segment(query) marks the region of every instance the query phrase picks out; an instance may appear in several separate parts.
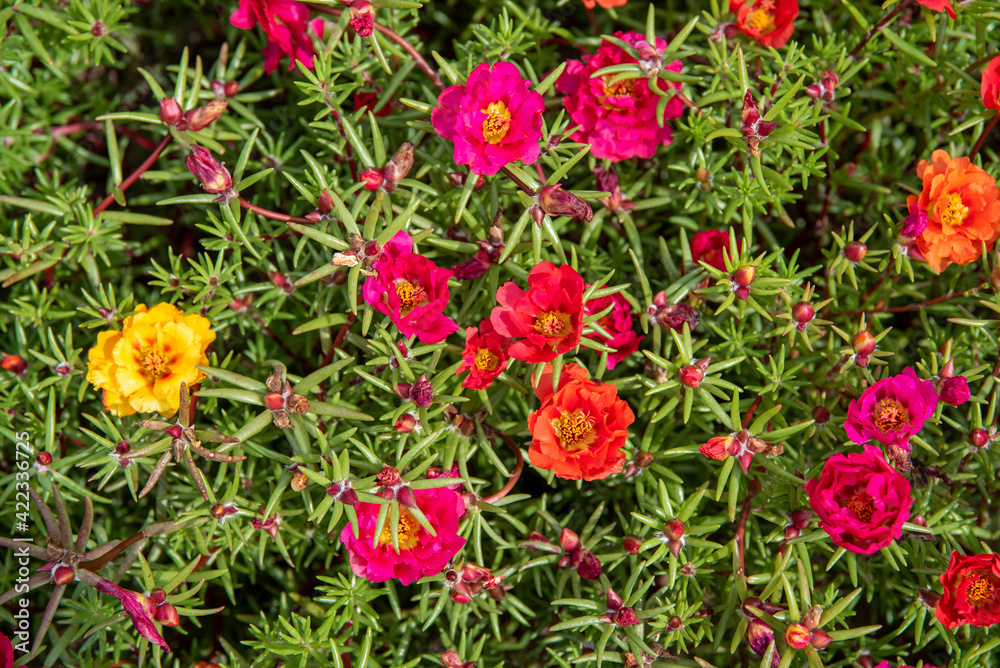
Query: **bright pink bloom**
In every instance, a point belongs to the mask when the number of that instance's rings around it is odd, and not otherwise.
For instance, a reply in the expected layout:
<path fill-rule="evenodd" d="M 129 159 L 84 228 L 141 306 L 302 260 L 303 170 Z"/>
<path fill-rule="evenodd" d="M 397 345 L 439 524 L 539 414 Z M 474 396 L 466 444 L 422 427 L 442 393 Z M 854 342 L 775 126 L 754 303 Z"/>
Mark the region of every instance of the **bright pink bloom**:
<path fill-rule="evenodd" d="M 375 310 L 388 316 L 404 336 L 408 337 L 416 335 L 421 342 L 431 344 L 440 342 L 458 329 L 458 324 L 442 314 L 448 305 L 449 294 L 448 280 L 454 273 L 450 270 L 439 268 L 429 259 L 413 252 L 412 238 L 406 232 L 400 231 L 385 245 L 379 258 L 372 266 L 377 275 L 367 278 L 363 288 L 363 297 Z"/>
<path fill-rule="evenodd" d="M 497 333 L 491 320 L 487 318 L 480 323 L 479 328 L 466 328 L 466 345 L 462 354 L 463 361 L 457 372 L 472 371 L 462 382 L 462 387 L 479 390 L 489 388 L 498 375 L 505 370 L 508 360 L 507 350 L 511 342 L 510 339 Z"/>
<path fill-rule="evenodd" d="M 156 613 L 156 606 L 151 599 L 139 593 L 124 589 L 102 578 L 97 582 L 96 587 L 99 591 L 113 595 L 120 600 L 133 625 L 141 636 L 162 647 L 168 652 L 171 650 L 159 633 L 153 621 L 153 617 Z"/>
<path fill-rule="evenodd" d="M 323 34 L 323 19 L 309 20 L 309 9 L 304 3 L 293 0 L 240 0 L 238 9 L 232 12 L 229 20 L 233 26 L 243 29 L 253 29 L 259 22 L 269 41 L 263 52 L 265 60 L 265 70 L 269 73 L 277 69 L 279 62 L 287 56 L 292 57 L 288 69 L 293 70 L 296 61 L 301 62 L 309 69 L 313 69 L 313 59 L 314 51 L 311 37 L 307 33 L 308 29 L 321 38 Z"/>
<path fill-rule="evenodd" d="M 891 664 L 887 661 L 883 661 L 877 665 L 873 668 L 892 668 Z M 909 668 L 911 667 L 901 664 L 897 668 Z M 934 667 L 924 663 L 924 668 L 936 668 Z"/>
<path fill-rule="evenodd" d="M 586 316 L 601 312 L 611 306 L 612 310 L 598 321 L 599 325 L 612 336 L 608 339 L 596 333 L 587 334 L 587 338 L 615 349 L 617 351 L 608 354 L 606 368 L 611 371 L 621 361 L 636 351 L 642 339 L 633 329 L 630 303 L 619 293 L 588 300 L 585 305 Z"/>
<path fill-rule="evenodd" d="M 613 83 L 614 74 L 592 78 L 593 73 L 603 68 L 615 65 L 637 63 L 636 59 L 614 43 L 604 41 L 594 56 L 585 56 L 580 60 L 570 60 L 565 71 L 556 82 L 556 89 L 567 95 L 562 101 L 573 122 L 580 127 L 570 138 L 574 141 L 591 144 L 591 155 L 597 158 L 619 161 L 635 157 L 651 158 L 659 146 L 669 144 L 672 139 L 672 130 L 668 125 L 660 126 L 657 109 L 660 97 L 651 91 L 645 78 L 626 79 Z M 665 108 L 664 121 L 679 117 L 684 109 L 677 97 L 671 97 Z M 613 35 L 636 48 L 646 44 L 644 36 L 634 32 L 623 33 L 619 31 Z M 658 37 L 655 46 L 656 53 L 662 53 L 668 44 Z M 678 73 L 682 65 L 679 60 L 662 67 Z"/>
<path fill-rule="evenodd" d="M 427 470 L 426 475 L 427 479 L 453 478 L 461 478 L 457 462 L 454 462 L 451 468 L 446 470 L 439 466 L 432 466 Z M 464 483 L 460 482 L 453 485 L 448 485 L 445 489 L 453 490 L 460 493 L 464 490 Z"/>
<path fill-rule="evenodd" d="M 508 353 L 511 357 L 531 363 L 549 362 L 559 355 L 578 347 L 582 332 L 583 310 L 583 279 L 570 265 L 557 266 L 547 261 L 533 267 L 528 278 L 529 289 L 525 291 L 511 281 L 498 288 L 497 297 L 500 306 L 494 308 L 490 319 L 499 335 L 520 339 L 509 346 Z"/>
<path fill-rule="evenodd" d="M 0 632 L 0 668 L 12 668 L 14 660 L 13 647 L 11 642 L 7 636 Z"/>
<path fill-rule="evenodd" d="M 484 62 L 470 73 L 465 85 L 449 87 L 440 94 L 438 100 L 439 106 L 433 109 L 431 118 L 434 129 L 442 138 L 455 144 L 454 159 L 457 164 L 470 166 L 473 173 L 491 176 L 508 164 L 518 160 L 527 165 L 538 160 L 544 104 L 542 96 L 531 88 L 531 81 L 523 80 L 515 65 L 500 61 L 491 67 Z"/>
<path fill-rule="evenodd" d="M 956 376 L 942 380 L 939 396 L 940 400 L 952 406 L 956 407 L 965 403 L 971 398 L 971 393 L 969 388 L 967 379 L 963 376 Z"/>
<path fill-rule="evenodd" d="M 693 262 L 697 263 L 702 260 L 721 271 L 725 271 L 724 253 L 729 254 L 729 232 L 722 230 L 703 230 L 694 234 L 690 241 L 690 249 Z"/>
<path fill-rule="evenodd" d="M 430 535 L 405 507 L 401 507 L 397 534 L 398 554 L 393 547 L 391 519 L 387 521 L 376 541 L 375 533 L 380 504 L 362 503 L 357 506 L 358 524 L 358 537 L 354 536 L 353 527 L 348 523 L 342 531 L 340 538 L 348 551 L 351 570 L 356 576 L 365 578 L 373 582 L 383 582 L 394 578 L 404 585 L 411 584 L 422 577 L 435 575 L 442 571 L 452 558 L 464 547 L 466 540 L 458 535 L 459 520 L 465 511 L 465 503 L 458 493 L 448 488 L 412 489 L 418 507 L 436 532 L 435 536 Z"/>
<path fill-rule="evenodd" d="M 910 508 L 913 502 L 910 482 L 888 464 L 880 450 L 872 446 L 865 446 L 864 453 L 834 454 L 825 463 L 820 477 L 809 480 L 805 486 L 810 505 L 821 521 L 820 526 L 828 533 L 835 544 L 857 554 L 871 554 L 902 536 L 902 525 L 910 517 Z"/>
<path fill-rule="evenodd" d="M 862 444 L 874 439 L 885 445 L 896 445 L 909 453 L 911 449 L 908 439 L 921 430 L 924 422 L 935 412 L 938 401 L 933 382 L 920 380 L 913 369 L 908 367 L 902 374 L 885 378 L 866 389 L 859 398 L 851 401 L 845 426 L 848 437 L 856 443 Z"/>

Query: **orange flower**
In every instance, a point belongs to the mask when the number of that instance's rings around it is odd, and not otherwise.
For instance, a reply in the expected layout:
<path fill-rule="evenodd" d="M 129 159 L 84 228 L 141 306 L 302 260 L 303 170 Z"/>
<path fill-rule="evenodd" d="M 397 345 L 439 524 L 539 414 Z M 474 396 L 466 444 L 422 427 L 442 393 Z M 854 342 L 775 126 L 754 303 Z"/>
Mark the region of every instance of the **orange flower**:
<path fill-rule="evenodd" d="M 964 265 L 979 259 L 984 241 L 988 250 L 992 249 L 994 242 L 1000 235 L 1000 189 L 993 178 L 981 168 L 972 164 L 968 158 L 951 158 L 945 150 L 933 151 L 931 162 L 921 160 L 916 170 L 923 183 L 923 189 L 919 196 L 909 196 L 907 202 L 910 207 L 915 204 L 928 213 L 928 225 L 917 240 L 917 247 L 934 271 L 942 271 L 951 263 Z"/>
<path fill-rule="evenodd" d="M 757 39 L 762 46 L 767 47 L 781 48 L 789 41 L 794 29 L 794 21 L 798 18 L 799 12 L 798 0 L 730 0 L 730 10 L 737 15 L 736 20 L 737 27 L 747 36 Z"/>
<path fill-rule="evenodd" d="M 603 8 L 608 8 L 624 6 L 628 0 L 583 0 L 585 7 L 592 10 L 595 6 L 595 2 Z"/>
<path fill-rule="evenodd" d="M 530 462 L 539 468 L 554 471 L 558 477 L 568 479 L 600 480 L 621 471 L 626 458 L 622 450 L 628 435 L 628 427 L 634 420 L 634 415 L 626 402 L 618 397 L 616 386 L 596 383 L 590 380 L 586 370 L 575 364 L 566 364 L 561 370 L 559 387 L 553 393 L 551 365 L 547 365 L 535 389 L 542 406 L 528 417 L 528 426 L 533 438 L 529 453 Z"/>
<path fill-rule="evenodd" d="M 136 314 L 125 319 L 121 331 L 99 332 L 97 344 L 90 350 L 87 380 L 103 392 L 104 406 L 111 414 L 119 416 L 155 412 L 169 418 L 178 412 L 181 382 L 191 387 L 205 376 L 195 365 L 206 365 L 208 361 L 205 350 L 216 339 L 208 320 L 196 314 L 186 316 L 172 304 L 159 304 L 148 310 L 145 305 L 138 305 Z"/>

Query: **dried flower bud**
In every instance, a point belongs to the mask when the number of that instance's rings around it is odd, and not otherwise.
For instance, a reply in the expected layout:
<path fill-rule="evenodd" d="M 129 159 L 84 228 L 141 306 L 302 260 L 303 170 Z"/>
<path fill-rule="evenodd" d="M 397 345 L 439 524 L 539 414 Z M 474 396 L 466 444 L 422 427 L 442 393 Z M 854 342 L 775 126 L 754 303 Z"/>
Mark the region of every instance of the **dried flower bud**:
<path fill-rule="evenodd" d="M 674 304 L 672 305 L 665 305 L 658 308 L 653 307 L 652 317 L 654 322 L 665 329 L 671 329 L 675 331 L 682 331 L 685 323 L 692 332 L 698 325 L 700 321 L 700 315 L 697 310 L 685 304 Z"/>
<path fill-rule="evenodd" d="M 620 607 L 614 614 L 611 621 L 617 626 L 621 627 L 638 624 L 638 620 L 632 608 L 630 607 Z"/>
<path fill-rule="evenodd" d="M 798 622 L 795 622 L 788 625 L 785 632 L 785 640 L 790 647 L 797 650 L 805 649 L 810 643 L 811 632 L 806 626 Z"/>
<path fill-rule="evenodd" d="M 294 475 L 290 483 L 291 488 L 296 492 L 300 492 L 305 489 L 309 482 L 308 476 L 304 473 L 299 472 Z"/>
<path fill-rule="evenodd" d="M 642 538 L 636 535 L 632 534 L 625 537 L 623 541 L 623 548 L 630 554 L 637 554 L 639 551 L 643 542 Z"/>
<path fill-rule="evenodd" d="M 971 431 L 969 435 L 970 440 L 975 447 L 980 448 L 986 447 L 990 441 L 989 433 L 985 430 L 980 428 L 976 428 Z"/>
<path fill-rule="evenodd" d="M 747 637 L 748 643 L 753 651 L 759 656 L 764 657 L 768 647 L 774 640 L 774 633 L 770 626 L 764 622 L 756 618 L 752 618 L 747 627 Z M 780 662 L 779 654 L 776 650 L 772 655 L 772 668 L 778 666 Z"/>
<path fill-rule="evenodd" d="M 847 260 L 853 263 L 857 263 L 862 261 L 866 257 L 868 248 L 866 244 L 856 241 L 852 241 L 845 246 L 843 253 Z"/>
<path fill-rule="evenodd" d="M 633 460 L 638 467 L 643 468 L 649 467 L 654 461 L 654 456 L 649 451 L 638 451 L 634 457 Z"/>
<path fill-rule="evenodd" d="M 383 170 L 383 174 L 386 181 L 386 185 L 393 184 L 406 177 L 410 171 L 414 163 L 414 145 L 410 142 L 405 142 L 399 148 L 385 166 Z"/>
<path fill-rule="evenodd" d="M 542 210 L 551 217 L 566 216 L 579 220 L 591 221 L 593 217 L 592 209 L 585 201 L 568 191 L 562 190 L 560 183 L 548 186 L 544 186 L 538 191 L 537 201 Z"/>
<path fill-rule="evenodd" d="M 383 468 L 377 475 L 377 484 L 384 486 L 393 487 L 402 484 L 402 480 L 399 471 L 394 467 L 384 464 L 383 463 Z"/>
<path fill-rule="evenodd" d="M 184 116 L 183 112 L 178 102 L 174 98 L 168 97 L 160 100 L 160 118 L 163 123 L 169 126 L 175 126 Z"/>
<path fill-rule="evenodd" d="M 410 388 L 408 399 L 412 401 L 417 407 L 427 407 L 431 405 L 434 395 L 433 387 L 427 379 L 426 374 L 422 374 Z"/>
<path fill-rule="evenodd" d="M 877 345 L 873 335 L 866 329 L 857 332 L 852 339 L 852 347 L 855 353 L 859 357 L 868 357 L 875 352 Z M 858 366 L 865 366 L 860 364 Z"/>
<path fill-rule="evenodd" d="M 185 163 L 190 172 L 200 181 L 202 187 L 206 192 L 214 194 L 225 193 L 231 190 L 233 185 L 231 176 L 223 164 L 214 157 L 209 150 L 195 144 L 185 159 Z"/>
<path fill-rule="evenodd" d="M 0 367 L 9 372 L 18 375 L 26 375 L 28 366 L 27 362 L 19 355 L 4 355 L 0 363 Z"/>
<path fill-rule="evenodd" d="M 622 202 L 622 194 L 617 176 L 613 169 L 604 170 L 606 169 L 599 167 L 594 170 L 597 190 L 609 192 L 610 196 L 599 200 L 607 209 L 615 211 L 621 208 Z"/>
<path fill-rule="evenodd" d="M 349 23 L 359 37 L 365 38 L 370 36 L 373 32 L 374 26 L 374 9 L 368 0 L 353 0 L 349 6 L 350 15 L 351 17 Z"/>
<path fill-rule="evenodd" d="M 292 394 L 286 398 L 286 407 L 291 413 L 301 415 L 307 413 L 309 409 L 309 401 L 304 397 L 297 394 Z"/>
<path fill-rule="evenodd" d="M 822 607 L 818 605 L 812 605 L 801 617 L 800 622 L 809 629 L 812 630 L 816 628 L 822 615 Z"/>
<path fill-rule="evenodd" d="M 373 192 L 379 190 L 383 185 L 385 178 L 382 170 L 373 167 L 366 170 L 360 175 L 361 180 L 364 184 L 364 189 Z"/>
<path fill-rule="evenodd" d="M 492 577 L 492 572 L 488 569 L 473 563 L 467 563 L 463 565 L 460 573 L 461 579 L 466 582 L 478 582 Z"/>
<path fill-rule="evenodd" d="M 228 102 L 221 100 L 212 100 L 205 105 L 189 111 L 185 115 L 191 131 L 200 131 L 218 119 L 228 109 Z"/>
<path fill-rule="evenodd" d="M 448 650 L 441 655 L 441 661 L 444 668 L 463 668 L 463 664 L 458 654 L 453 650 Z"/>

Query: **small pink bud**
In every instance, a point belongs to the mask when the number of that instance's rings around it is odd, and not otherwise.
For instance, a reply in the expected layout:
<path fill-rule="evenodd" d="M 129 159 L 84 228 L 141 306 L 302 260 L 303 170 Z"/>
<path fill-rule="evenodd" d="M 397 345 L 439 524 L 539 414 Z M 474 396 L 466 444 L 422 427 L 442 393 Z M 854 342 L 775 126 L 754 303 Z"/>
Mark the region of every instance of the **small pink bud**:
<path fill-rule="evenodd" d="M 564 552 L 569 553 L 573 553 L 577 551 L 581 548 L 581 542 L 578 535 L 573 531 L 567 528 L 564 528 L 560 536 L 559 543 Z"/>
<path fill-rule="evenodd" d="M 819 98 L 823 90 L 819 84 L 811 84 L 806 89 L 806 93 L 809 97 L 814 99 Z"/>
<path fill-rule="evenodd" d="M 174 126 L 180 121 L 184 114 L 178 102 L 173 98 L 168 97 L 160 100 L 160 118 L 163 123 L 169 126 Z"/>
<path fill-rule="evenodd" d="M 810 643 L 815 649 L 824 649 L 829 645 L 832 640 L 828 633 L 827 633 L 821 629 L 816 629 L 811 632 Z"/>
<path fill-rule="evenodd" d="M 642 538 L 633 534 L 625 537 L 623 541 L 623 546 L 626 551 L 631 554 L 637 554 L 639 551 L 643 542 Z"/>
<path fill-rule="evenodd" d="M 166 602 L 166 594 L 164 590 L 160 588 L 156 588 L 150 592 L 149 596 L 155 605 L 159 606 Z"/>
<path fill-rule="evenodd" d="M 36 462 L 41 466 L 47 466 L 51 463 L 53 459 L 52 455 L 48 452 L 43 451 L 38 454 L 36 458 Z"/>
<path fill-rule="evenodd" d="M 394 423 L 394 428 L 397 432 L 405 434 L 413 431 L 417 425 L 417 421 L 416 417 L 409 413 L 405 413 Z"/>
<path fill-rule="evenodd" d="M 608 588 L 606 595 L 606 606 L 608 610 L 615 611 L 621 609 L 624 605 L 624 601 L 612 588 Z"/>
<path fill-rule="evenodd" d="M 815 310 L 809 302 L 801 301 L 792 306 L 792 317 L 799 325 L 804 326 L 814 318 L 815 314 Z"/>
<path fill-rule="evenodd" d="M 982 448 L 989 444 L 990 440 L 989 436 L 986 430 L 980 428 L 976 428 L 971 431 L 969 435 L 970 440 L 975 447 Z"/>
<path fill-rule="evenodd" d="M 156 608 L 156 612 L 154 616 L 154 620 L 166 626 L 177 627 L 180 623 L 179 614 L 174 606 L 169 603 L 164 603 Z"/>
<path fill-rule="evenodd" d="M 360 176 L 366 190 L 373 192 L 379 190 L 382 186 L 385 179 L 382 170 L 375 168 L 369 168 L 363 172 Z"/>
<path fill-rule="evenodd" d="M 856 355 L 860 356 L 868 357 L 875 352 L 877 345 L 873 335 L 866 329 L 857 332 L 852 339 L 852 347 Z"/>
<path fill-rule="evenodd" d="M 405 485 L 400 487 L 396 491 L 396 498 L 400 505 L 410 508 L 416 508 L 417 504 L 414 492 L 410 487 Z"/>
<path fill-rule="evenodd" d="M 853 263 L 857 263 L 861 261 L 866 257 L 868 249 L 866 244 L 856 241 L 852 241 L 845 246 L 843 252 L 848 261 Z"/>
<path fill-rule="evenodd" d="M 183 428 L 179 425 L 173 425 L 165 430 L 163 431 L 170 436 L 175 439 L 179 439 L 183 434 Z"/>

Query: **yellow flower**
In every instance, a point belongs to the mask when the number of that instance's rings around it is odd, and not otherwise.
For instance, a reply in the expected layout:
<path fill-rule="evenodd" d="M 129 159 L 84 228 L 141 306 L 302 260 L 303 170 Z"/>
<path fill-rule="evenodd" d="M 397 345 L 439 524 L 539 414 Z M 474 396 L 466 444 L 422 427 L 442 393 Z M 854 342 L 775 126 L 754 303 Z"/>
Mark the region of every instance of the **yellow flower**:
<path fill-rule="evenodd" d="M 207 364 L 206 348 L 216 339 L 208 320 L 197 314 L 185 315 L 171 304 L 159 304 L 147 310 L 146 305 L 139 305 L 136 314 L 124 320 L 122 331 L 99 332 L 97 344 L 90 350 L 87 380 L 103 392 L 103 402 L 108 412 L 120 416 L 156 412 L 169 419 L 178 411 L 180 386 L 182 382 L 192 386 L 203 378 L 204 374 L 194 367 Z"/>

